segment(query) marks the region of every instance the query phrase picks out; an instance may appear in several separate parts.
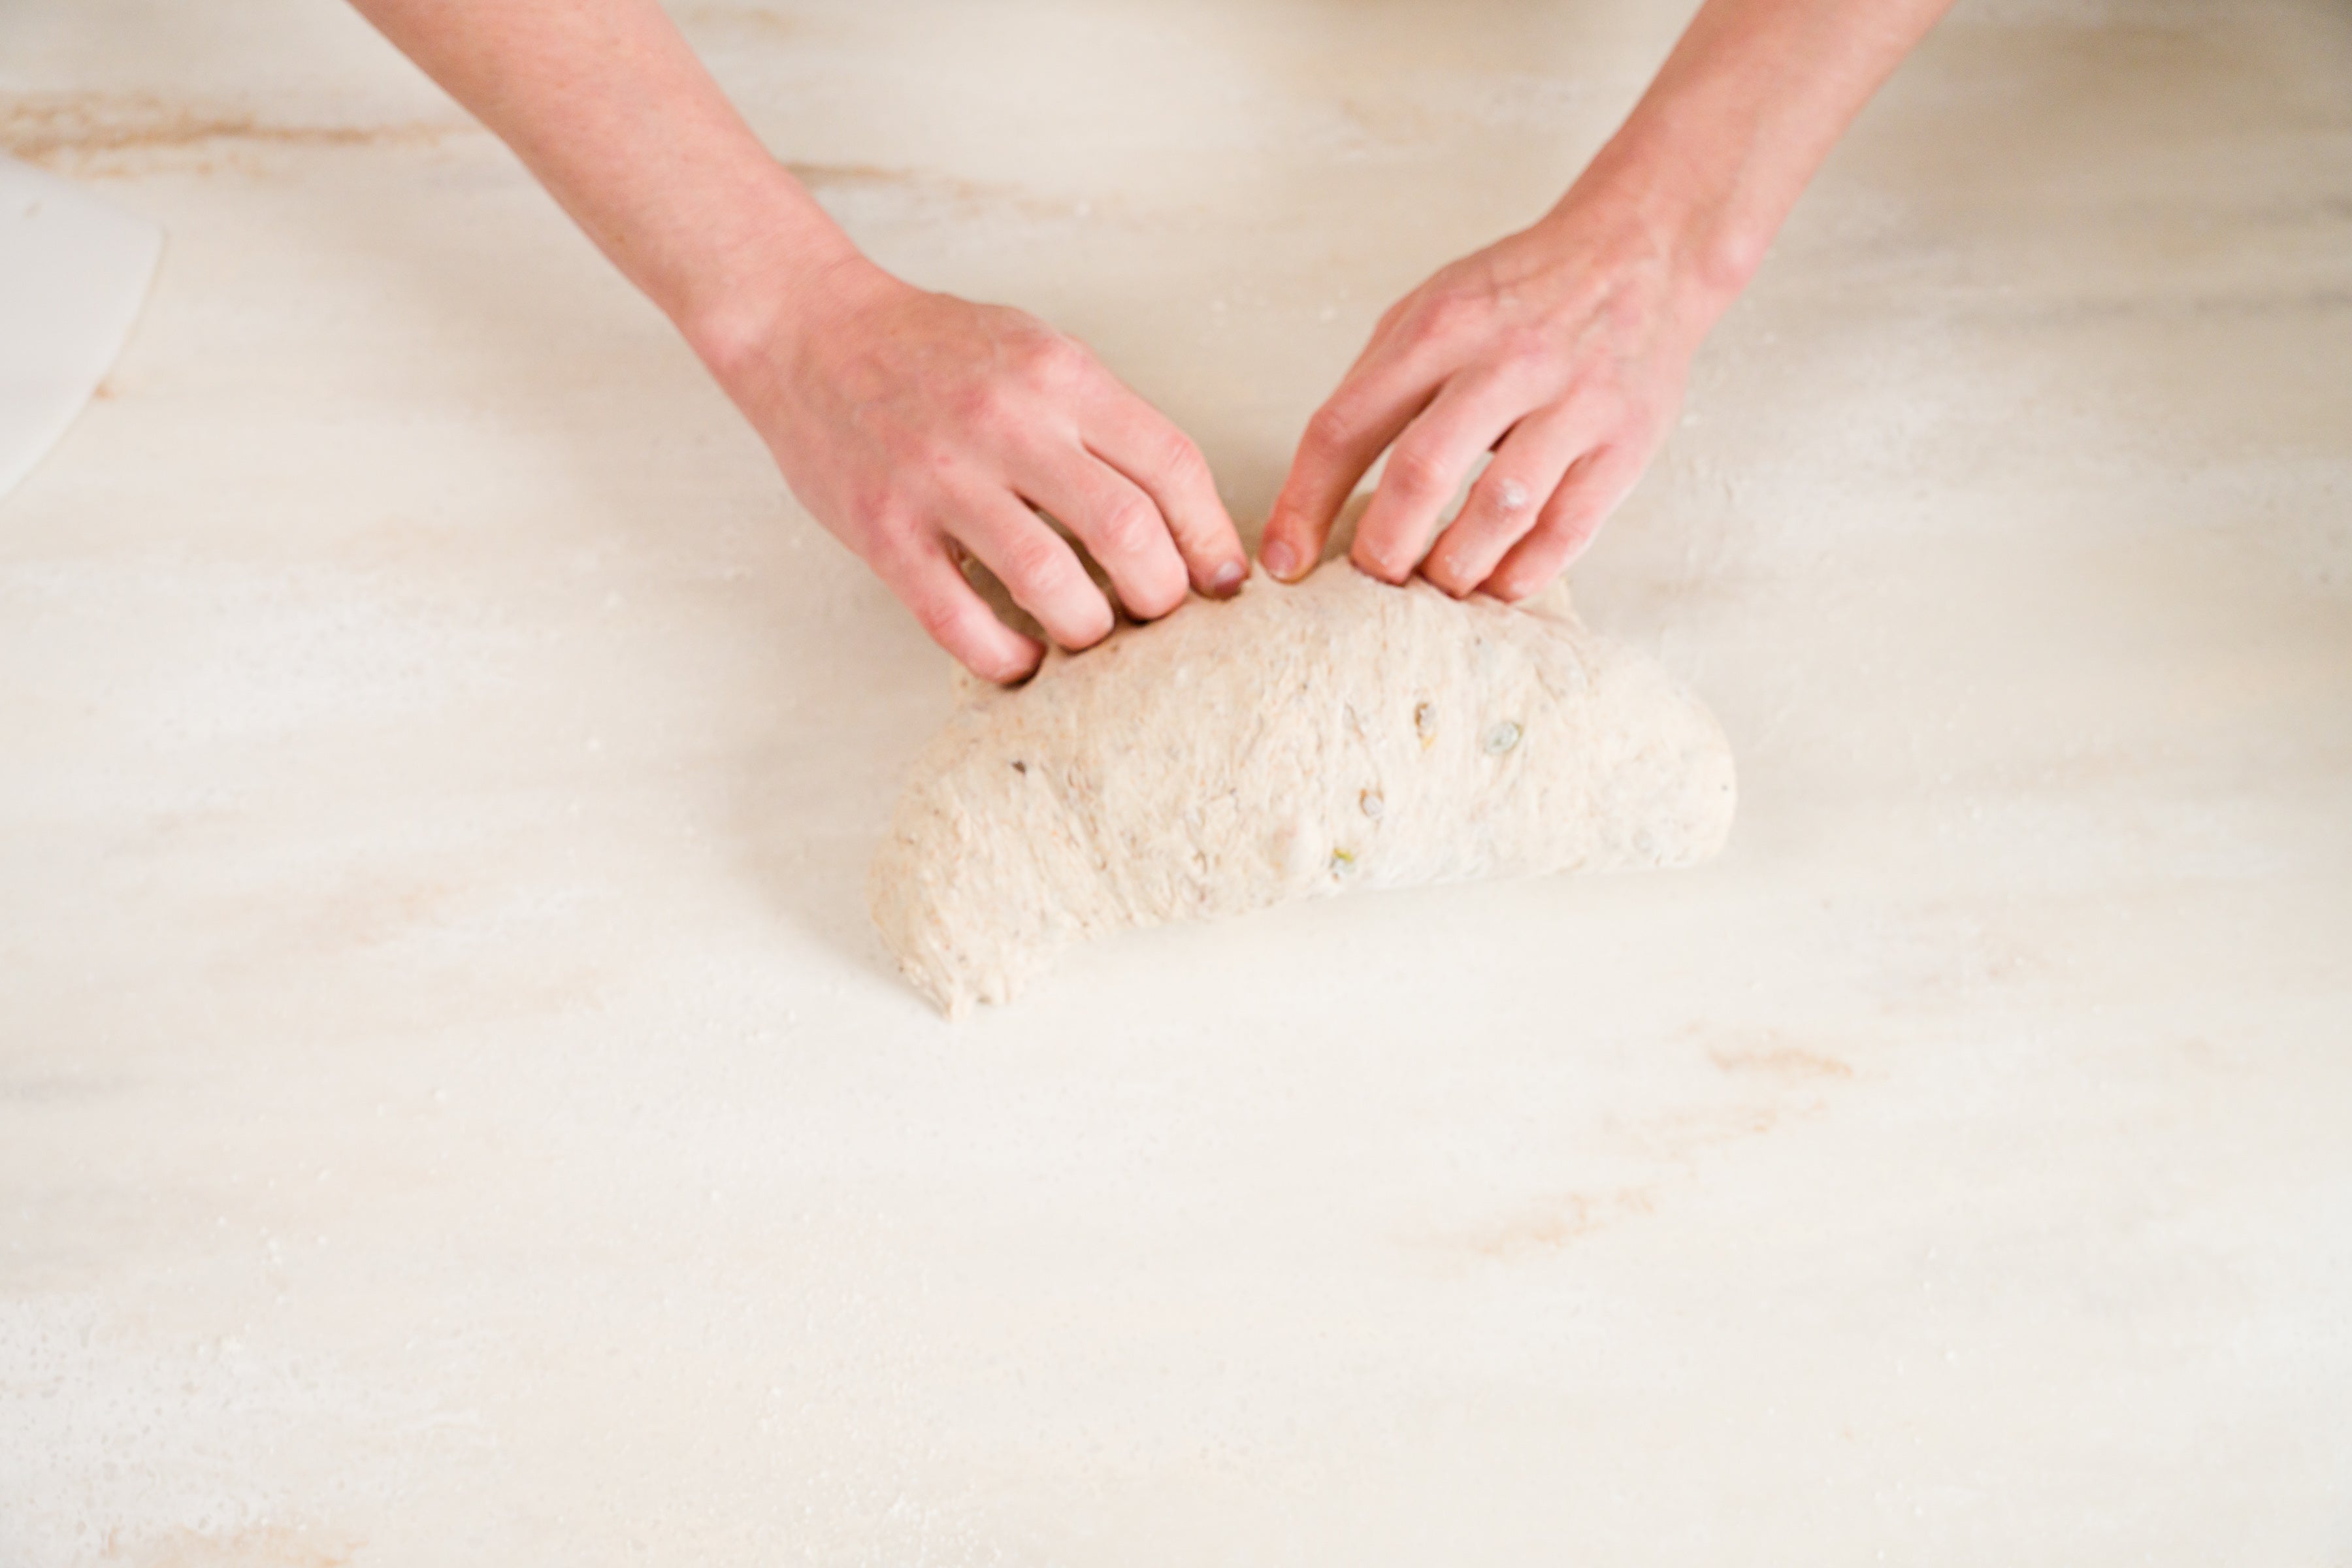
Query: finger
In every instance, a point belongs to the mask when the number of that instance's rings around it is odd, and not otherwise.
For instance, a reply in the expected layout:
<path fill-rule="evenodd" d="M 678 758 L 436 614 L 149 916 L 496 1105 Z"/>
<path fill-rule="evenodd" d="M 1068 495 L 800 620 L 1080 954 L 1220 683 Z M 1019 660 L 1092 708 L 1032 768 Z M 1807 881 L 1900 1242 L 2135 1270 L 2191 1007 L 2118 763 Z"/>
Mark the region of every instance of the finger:
<path fill-rule="evenodd" d="M 1425 554 L 1443 511 L 1484 454 L 1496 444 L 1530 405 L 1528 390 L 1504 377 L 1466 374 L 1454 377 L 1394 442 L 1373 499 L 1358 525 L 1350 559 L 1368 574 L 1393 584 L 1404 583 Z"/>
<path fill-rule="evenodd" d="M 1559 406 L 1522 419 L 1505 438 L 1455 518 L 1442 532 L 1422 565 L 1422 575 L 1457 599 L 1468 594 L 1489 576 L 1507 552 L 1536 526 L 1546 500 L 1557 490 L 1575 458 L 1588 447 L 1592 422 L 1570 407 Z"/>
<path fill-rule="evenodd" d="M 1055 530 L 1010 491 L 992 489 L 961 496 L 956 535 L 1060 647 L 1075 649 L 1089 647 L 1106 637 L 1114 625 L 1113 610 L 1069 545 Z"/>
<path fill-rule="evenodd" d="M 1545 587 L 1584 549 L 1639 479 L 1641 464 L 1621 448 L 1606 446 L 1589 452 L 1576 461 L 1545 506 L 1536 526 L 1505 554 L 1483 585 L 1495 597 L 1513 601 L 1523 599 Z"/>
<path fill-rule="evenodd" d="M 1308 422 L 1263 535 L 1259 557 L 1272 575 L 1295 582 L 1316 565 L 1336 517 L 1372 463 L 1437 394 L 1443 367 L 1427 353 L 1388 350 L 1379 336 Z"/>
<path fill-rule="evenodd" d="M 1171 536 L 1170 524 L 1151 498 L 1128 478 L 1079 446 L 1067 446 L 1032 455 L 1013 475 L 1023 498 L 1053 516 L 1074 532 L 1108 575 L 1122 605 L 1138 619 L 1148 620 L 1166 615 L 1182 602 L 1188 584 L 1186 566 Z"/>
<path fill-rule="evenodd" d="M 931 638 L 979 678 L 1002 684 L 1020 681 L 1034 671 L 1044 651 L 1035 641 L 1007 627 L 996 617 L 950 557 L 943 539 L 932 534 L 916 547 L 875 563 L 877 574 L 910 610 Z"/>
<path fill-rule="evenodd" d="M 1192 440 L 1147 402 L 1122 388 L 1087 426 L 1087 446 L 1096 456 L 1142 490 L 1158 510 L 1195 589 L 1208 595 L 1225 597 L 1237 590 L 1247 573 L 1247 558 L 1236 529 L 1219 496 L 1208 464 Z"/>

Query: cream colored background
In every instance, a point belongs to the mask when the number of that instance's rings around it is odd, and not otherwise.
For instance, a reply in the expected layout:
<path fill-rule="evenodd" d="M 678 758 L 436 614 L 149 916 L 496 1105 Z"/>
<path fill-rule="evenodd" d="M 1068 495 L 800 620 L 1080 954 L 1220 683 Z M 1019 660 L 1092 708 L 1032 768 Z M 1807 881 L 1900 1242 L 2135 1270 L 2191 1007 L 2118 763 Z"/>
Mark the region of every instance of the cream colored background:
<path fill-rule="evenodd" d="M 106 393 L 0 516 L 0 1563 L 508 1564 L 2345 1563 L 2352 1537 L 2352 16 L 2331 0 L 1968 0 L 1843 146 L 1698 368 L 1685 427 L 1577 579 L 1594 624 L 1658 652 L 1716 704 L 1741 753 L 1746 801 L 1730 854 L 1703 873 L 1387 896 L 1128 941 L 1076 961 L 1014 1010 L 950 1029 L 886 973 L 859 886 L 898 771 L 947 708 L 943 662 L 860 568 L 790 505 L 761 449 L 676 342 L 490 141 L 326 0 L 17 0 L 0 13 L 0 142 L 169 226 L 159 291 Z M 761 132 L 883 259 L 924 283 L 1024 304 L 1076 332 L 1199 436 L 1241 514 L 1264 509 L 1299 425 L 1394 294 L 1547 204 L 1633 99 L 1684 9 L 1626 0 L 818 3 L 680 10 Z"/>

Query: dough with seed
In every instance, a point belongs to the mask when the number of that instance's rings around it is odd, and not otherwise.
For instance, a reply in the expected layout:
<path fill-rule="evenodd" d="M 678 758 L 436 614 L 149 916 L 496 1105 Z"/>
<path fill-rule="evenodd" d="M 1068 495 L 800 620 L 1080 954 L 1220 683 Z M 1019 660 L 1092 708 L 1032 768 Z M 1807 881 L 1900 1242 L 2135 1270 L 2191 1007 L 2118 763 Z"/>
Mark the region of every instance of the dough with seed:
<path fill-rule="evenodd" d="M 1083 654 L 1051 652 L 1031 682 L 1007 691 L 962 679 L 961 709 L 919 758 L 870 872 L 871 912 L 907 979 L 954 1017 L 978 1001 L 1003 1002 L 1069 946 L 1125 928 L 1229 916 L 1297 899 L 1475 878 L 1695 864 L 1727 838 L 1736 797 L 1730 750 L 1712 714 L 1646 658 L 1591 635 L 1572 616 L 1562 590 L 1517 608 L 1480 595 L 1457 602 L 1420 580 L 1396 589 L 1336 564 L 1291 587 L 1257 573 L 1231 601 L 1193 601 L 1165 621 L 1126 628 Z"/>

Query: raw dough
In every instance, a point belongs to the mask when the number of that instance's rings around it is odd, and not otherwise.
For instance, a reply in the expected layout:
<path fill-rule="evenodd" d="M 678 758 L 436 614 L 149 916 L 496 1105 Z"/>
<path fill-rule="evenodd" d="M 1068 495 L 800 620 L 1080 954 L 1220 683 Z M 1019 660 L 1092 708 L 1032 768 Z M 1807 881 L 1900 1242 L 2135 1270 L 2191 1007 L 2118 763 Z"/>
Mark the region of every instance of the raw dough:
<path fill-rule="evenodd" d="M 978 1000 L 1001 1003 L 1067 946 L 1124 928 L 1229 916 L 1290 900 L 1440 881 L 1559 871 L 1691 865 L 1715 853 L 1727 835 L 1736 797 L 1729 746 L 1710 713 L 1646 658 L 1591 635 L 1571 615 L 1563 592 L 1518 608 L 1479 595 L 1458 603 L 1418 579 L 1401 590 L 1334 564 L 1289 587 L 1258 573 L 1229 602 L 1200 601 L 1075 656 L 1054 651 L 1027 685 L 1009 691 L 962 679 L 963 705 L 919 759 L 870 872 L 871 912 L 907 978 L 954 1017 Z"/>

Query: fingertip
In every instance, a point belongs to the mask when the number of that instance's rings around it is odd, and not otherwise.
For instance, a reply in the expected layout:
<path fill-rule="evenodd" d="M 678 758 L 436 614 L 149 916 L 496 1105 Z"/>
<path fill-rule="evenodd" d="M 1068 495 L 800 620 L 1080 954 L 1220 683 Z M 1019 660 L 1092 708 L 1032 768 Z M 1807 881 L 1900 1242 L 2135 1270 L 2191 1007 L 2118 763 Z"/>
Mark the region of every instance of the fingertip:
<path fill-rule="evenodd" d="M 1045 652 L 1041 644 L 1002 622 L 983 601 L 954 561 L 942 534 L 929 548 L 890 552 L 876 563 L 876 569 L 900 596 L 929 638 L 977 679 L 1000 685 L 1017 684 L 1034 672 Z"/>
<path fill-rule="evenodd" d="M 988 638 L 990 648 L 987 656 L 994 672 L 975 671 L 1001 685 L 1013 685 L 1028 679 L 1040 668 L 1047 649 L 1042 642 L 1005 625 L 992 615 L 990 618 L 995 630 Z"/>
<path fill-rule="evenodd" d="M 957 658 L 976 677 L 993 685 L 1007 687 L 1018 685 L 1031 678 L 1041 665 L 1045 651 L 1042 644 L 1007 630 L 1003 640 L 989 638 L 984 646 L 968 647 Z"/>
<path fill-rule="evenodd" d="M 1250 557 L 1238 531 L 1228 523 L 1214 539 L 1204 545 L 1187 547 L 1182 550 L 1192 586 L 1206 597 L 1227 598 L 1238 591 L 1250 572 Z"/>
<path fill-rule="evenodd" d="M 1459 600 L 1467 596 L 1475 585 L 1463 581 L 1457 573 L 1433 561 L 1423 564 L 1420 574 L 1423 579 L 1450 597 Z"/>
<path fill-rule="evenodd" d="M 1496 574 L 1480 586 L 1490 596 L 1507 604 L 1517 604 L 1529 595 L 1535 590 L 1519 580 L 1505 578 L 1502 574 Z"/>
<path fill-rule="evenodd" d="M 1100 613 L 1077 637 L 1062 639 L 1062 646 L 1072 651 L 1081 651 L 1097 645 L 1108 637 L 1117 626 L 1117 618 L 1108 603 L 1098 595 L 1095 603 Z M 1139 619 L 1150 618 L 1139 616 Z"/>
<path fill-rule="evenodd" d="M 1155 621 L 1171 614 L 1183 604 L 1190 583 L 1180 577 L 1177 586 L 1169 594 L 1153 595 L 1148 599 L 1129 599 L 1122 595 L 1122 604 L 1132 619 L 1139 623 Z"/>
<path fill-rule="evenodd" d="M 1383 554 L 1376 542 L 1369 541 L 1360 534 L 1349 552 L 1350 563 L 1361 573 L 1391 586 L 1402 586 L 1412 573 L 1412 563 L 1397 564 Z"/>
<path fill-rule="evenodd" d="M 1009 686 L 1020 684 L 1034 677 L 1042 665 L 1045 651 L 1044 645 L 1023 637 L 1020 651 L 1003 667 L 1004 673 L 997 678 L 997 683 Z"/>
<path fill-rule="evenodd" d="M 1192 569 L 1175 549 L 1169 549 L 1162 557 L 1113 574 L 1112 581 L 1118 605 L 1138 623 L 1154 621 L 1171 614 L 1183 605 L 1192 587 Z"/>
<path fill-rule="evenodd" d="M 1556 542 L 1530 534 L 1528 541 L 1523 541 L 1481 584 L 1484 592 L 1504 603 L 1516 604 L 1537 595 L 1560 577 L 1575 556 L 1575 550 L 1561 551 Z"/>
<path fill-rule="evenodd" d="M 1450 531 L 1442 534 L 1419 563 L 1416 571 L 1420 578 L 1451 597 L 1459 598 L 1468 590 L 1451 547 L 1452 535 Z"/>
<path fill-rule="evenodd" d="M 1296 581 L 1300 573 L 1301 553 L 1287 538 L 1270 535 L 1263 543 L 1259 561 L 1272 576 L 1286 583 Z"/>

